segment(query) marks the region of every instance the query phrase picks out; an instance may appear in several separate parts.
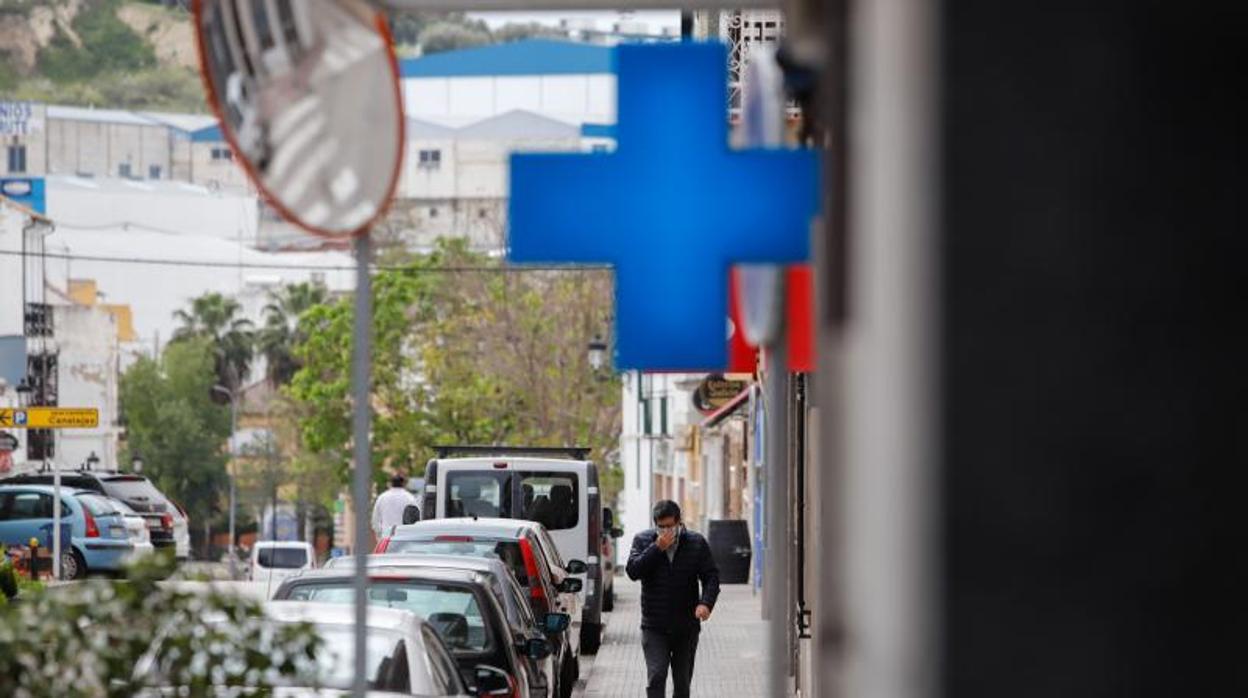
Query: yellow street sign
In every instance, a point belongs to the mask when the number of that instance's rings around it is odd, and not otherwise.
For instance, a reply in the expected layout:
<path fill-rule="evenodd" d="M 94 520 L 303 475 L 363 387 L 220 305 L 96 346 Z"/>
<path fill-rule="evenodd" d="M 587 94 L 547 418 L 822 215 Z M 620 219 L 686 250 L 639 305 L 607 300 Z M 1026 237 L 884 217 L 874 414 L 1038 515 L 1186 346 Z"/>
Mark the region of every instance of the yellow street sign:
<path fill-rule="evenodd" d="M 35 429 L 97 428 L 99 423 L 99 410 L 95 408 L 76 408 L 32 407 L 21 409 L 0 408 L 0 428 Z"/>

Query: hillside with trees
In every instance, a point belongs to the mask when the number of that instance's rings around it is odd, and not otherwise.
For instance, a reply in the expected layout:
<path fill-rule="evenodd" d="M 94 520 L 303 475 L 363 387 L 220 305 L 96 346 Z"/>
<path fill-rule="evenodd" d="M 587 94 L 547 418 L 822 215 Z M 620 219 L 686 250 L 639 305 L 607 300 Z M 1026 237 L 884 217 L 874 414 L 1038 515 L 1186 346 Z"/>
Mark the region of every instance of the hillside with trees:
<path fill-rule="evenodd" d="M 206 110 L 197 64 L 194 34 L 187 0 L 0 0 L 0 99 L 18 99 L 70 105 L 128 109 L 202 112 Z M 458 13 L 406 13 L 390 18 L 398 53 L 410 56 L 533 37 L 560 35 L 556 29 L 535 24 L 509 24 L 492 31 L 485 23 Z"/>

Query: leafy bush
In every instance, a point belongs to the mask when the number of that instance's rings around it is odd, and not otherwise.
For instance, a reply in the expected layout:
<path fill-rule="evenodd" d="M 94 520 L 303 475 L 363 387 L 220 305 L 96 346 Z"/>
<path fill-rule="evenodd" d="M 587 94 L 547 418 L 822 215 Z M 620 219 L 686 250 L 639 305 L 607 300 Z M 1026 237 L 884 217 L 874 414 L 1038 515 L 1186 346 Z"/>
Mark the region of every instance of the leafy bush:
<path fill-rule="evenodd" d="M 132 570 L 128 581 L 114 582 L 99 580 L 51 587 L 23 595 L 17 602 L 0 606 L 0 696 L 19 698 L 121 698 L 158 686 L 178 686 L 180 695 L 211 695 L 213 686 L 270 687 L 279 677 L 311 677 L 320 642 L 309 625 L 274 626 L 264 620 L 259 602 L 218 592 L 197 596 L 157 582 L 170 571 L 159 555 L 154 561 Z M 156 637 L 160 639 L 154 670 L 136 673 L 136 664 L 150 651 Z"/>
<path fill-rule="evenodd" d="M 116 12 L 118 4 L 117 0 L 103 0 L 86 4 L 73 20 L 72 27 L 81 42 L 80 46 L 69 36 L 59 30 L 48 45 L 39 52 L 39 66 L 44 75 L 57 82 L 71 82 L 89 79 L 104 73 L 145 69 L 156 65 L 156 56 L 153 48 L 146 40 L 118 18 Z"/>
<path fill-rule="evenodd" d="M 18 591 L 18 582 L 16 573 L 11 562 L 6 559 L 0 563 L 0 600 L 10 599 L 17 595 Z"/>

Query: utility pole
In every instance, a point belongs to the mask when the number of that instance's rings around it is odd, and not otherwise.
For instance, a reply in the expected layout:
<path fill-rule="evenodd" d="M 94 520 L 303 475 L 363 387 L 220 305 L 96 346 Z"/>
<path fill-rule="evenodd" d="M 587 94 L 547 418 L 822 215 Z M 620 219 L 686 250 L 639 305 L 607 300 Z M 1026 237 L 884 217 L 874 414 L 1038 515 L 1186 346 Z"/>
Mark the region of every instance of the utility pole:
<path fill-rule="evenodd" d="M 353 553 L 356 559 L 354 585 L 355 634 L 354 643 L 354 695 L 362 697 L 367 693 L 367 568 L 366 559 L 369 543 L 369 495 L 371 476 L 371 448 L 369 435 L 371 429 L 370 386 L 372 298 L 370 270 L 371 242 L 368 234 L 357 235 L 354 241 L 357 276 L 354 307 L 352 369 L 354 474 L 353 483 L 354 536 Z"/>

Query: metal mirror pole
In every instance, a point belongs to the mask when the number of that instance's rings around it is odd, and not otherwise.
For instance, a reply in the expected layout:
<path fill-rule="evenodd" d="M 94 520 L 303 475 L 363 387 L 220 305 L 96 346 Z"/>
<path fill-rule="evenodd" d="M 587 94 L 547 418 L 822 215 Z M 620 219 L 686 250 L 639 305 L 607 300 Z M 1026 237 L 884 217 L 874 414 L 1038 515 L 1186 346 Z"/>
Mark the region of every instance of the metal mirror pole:
<path fill-rule="evenodd" d="M 369 499 L 371 475 L 370 435 L 371 423 L 370 393 L 371 331 L 372 310 L 370 265 L 371 255 L 371 241 L 367 231 L 354 239 L 357 274 L 354 311 L 352 370 L 354 475 L 353 480 L 354 536 L 353 553 L 356 559 L 354 585 L 355 624 L 353 696 L 364 698 L 368 689 L 366 677 L 367 617 L 367 567 L 365 558 L 369 544 Z"/>
<path fill-rule="evenodd" d="M 791 506 L 788 481 L 788 372 L 787 342 L 782 328 L 777 337 L 768 348 L 767 374 L 764 388 L 766 416 L 766 462 L 767 568 L 769 573 L 767 599 L 768 633 L 769 697 L 780 698 L 788 697 L 788 635 L 789 631 L 788 570 L 789 537 L 786 526 Z"/>

